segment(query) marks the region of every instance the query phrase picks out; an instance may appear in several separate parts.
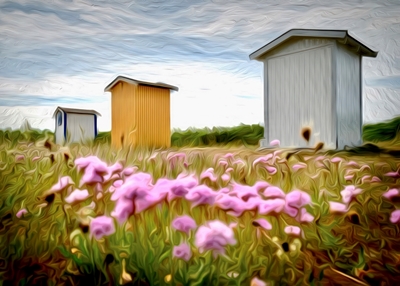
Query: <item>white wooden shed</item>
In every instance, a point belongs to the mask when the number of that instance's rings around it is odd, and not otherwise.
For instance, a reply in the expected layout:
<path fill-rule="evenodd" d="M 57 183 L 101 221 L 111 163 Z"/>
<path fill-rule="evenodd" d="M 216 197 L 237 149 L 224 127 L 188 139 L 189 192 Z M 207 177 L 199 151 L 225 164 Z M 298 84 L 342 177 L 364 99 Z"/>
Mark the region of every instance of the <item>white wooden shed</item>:
<path fill-rule="evenodd" d="M 83 143 L 89 140 L 93 140 L 97 135 L 98 131 L 97 126 L 97 117 L 102 115 L 96 111 L 92 110 L 77 109 L 71 108 L 57 107 L 52 117 L 55 118 L 55 138 L 56 144 L 75 143 Z"/>
<path fill-rule="evenodd" d="M 265 125 L 264 136 L 260 143 L 260 147 L 270 147 L 270 142 L 276 139 L 280 140 L 281 147 L 312 147 L 320 142 L 324 143 L 325 148 L 333 149 L 362 144 L 363 105 L 362 100 L 363 89 L 362 66 L 362 57 L 376 57 L 378 53 L 369 48 L 353 37 L 345 30 L 318 30 L 292 29 L 251 54 L 249 58 L 264 62 L 264 121 Z M 309 143 L 301 135 L 302 128 L 311 128 L 311 133 Z"/>

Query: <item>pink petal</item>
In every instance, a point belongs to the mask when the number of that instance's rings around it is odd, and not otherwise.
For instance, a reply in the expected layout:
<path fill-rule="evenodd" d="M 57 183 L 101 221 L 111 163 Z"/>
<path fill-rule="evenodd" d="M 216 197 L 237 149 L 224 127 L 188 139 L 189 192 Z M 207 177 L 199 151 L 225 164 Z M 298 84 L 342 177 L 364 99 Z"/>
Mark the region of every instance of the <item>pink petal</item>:
<path fill-rule="evenodd" d="M 396 210 L 391 213 L 390 221 L 393 223 L 399 223 L 400 221 L 400 210 Z"/>
<path fill-rule="evenodd" d="M 254 223 L 257 227 L 258 225 L 267 230 L 271 230 L 272 229 L 272 225 L 266 220 L 261 218 L 259 219 L 257 219 L 253 221 L 253 225 Z"/>
<path fill-rule="evenodd" d="M 346 213 L 348 210 L 347 205 L 341 203 L 333 202 L 329 202 L 330 207 L 330 211 L 333 213 Z"/>
<path fill-rule="evenodd" d="M 274 146 L 278 147 L 280 145 L 280 141 L 278 139 L 274 139 L 276 140 L 272 140 L 270 143 L 270 146 Z"/>
<path fill-rule="evenodd" d="M 284 230 L 285 232 L 285 233 L 293 235 L 298 236 L 301 234 L 301 229 L 299 227 L 295 226 L 287 226 L 287 228 L 286 226 Z"/>
<path fill-rule="evenodd" d="M 397 189 L 392 188 L 394 189 L 389 189 L 388 191 L 383 194 L 383 198 L 384 197 L 388 199 L 390 199 L 399 195 L 400 193 L 400 191 Z"/>
<path fill-rule="evenodd" d="M 16 215 L 17 218 L 21 218 L 22 216 L 28 213 L 28 212 L 25 208 L 20 210 L 19 210 Z"/>

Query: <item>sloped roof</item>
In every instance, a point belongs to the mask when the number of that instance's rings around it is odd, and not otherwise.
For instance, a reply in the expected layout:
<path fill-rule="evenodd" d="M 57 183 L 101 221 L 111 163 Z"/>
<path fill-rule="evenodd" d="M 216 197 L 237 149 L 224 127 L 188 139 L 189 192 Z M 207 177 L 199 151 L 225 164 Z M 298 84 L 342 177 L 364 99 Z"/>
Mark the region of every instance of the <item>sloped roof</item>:
<path fill-rule="evenodd" d="M 348 45 L 353 47 L 357 49 L 362 56 L 373 57 L 377 56 L 378 52 L 374 51 L 349 34 L 347 30 L 328 30 L 306 29 L 292 29 L 285 33 L 280 36 L 254 52 L 249 56 L 251 60 L 255 59 L 257 60 L 259 59 L 268 52 L 287 41 L 293 37 L 309 37 L 328 38 L 337 39 L 340 43 Z"/>
<path fill-rule="evenodd" d="M 54 118 L 58 110 L 61 110 L 66 113 L 70 113 L 87 114 L 95 114 L 101 116 L 101 114 L 94 110 L 79 109 L 71 108 L 66 108 L 58 106 L 54 112 L 52 117 Z"/>
<path fill-rule="evenodd" d="M 111 90 L 117 83 L 121 81 L 131 84 L 142 85 L 151 86 L 155 87 L 168 89 L 176 91 L 180 90 L 179 89 L 179 88 L 174 86 L 163 83 L 158 82 L 156 83 L 147 82 L 134 79 L 123 76 L 118 76 L 106 87 L 104 91 L 107 92 L 111 91 Z"/>

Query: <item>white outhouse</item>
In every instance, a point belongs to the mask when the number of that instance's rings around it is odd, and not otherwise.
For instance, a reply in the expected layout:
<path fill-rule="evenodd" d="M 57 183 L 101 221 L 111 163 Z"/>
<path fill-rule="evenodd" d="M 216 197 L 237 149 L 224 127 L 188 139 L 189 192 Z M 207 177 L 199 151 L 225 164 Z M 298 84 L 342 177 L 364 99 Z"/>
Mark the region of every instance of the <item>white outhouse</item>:
<path fill-rule="evenodd" d="M 362 63 L 362 57 L 376 57 L 378 52 L 372 50 L 349 34 L 347 30 L 320 30 L 292 29 L 261 48 L 250 55 L 250 59 L 255 59 L 264 63 L 264 121 L 265 125 L 264 136 L 260 143 L 260 147 L 270 147 L 270 142 L 276 139 L 280 140 L 281 147 L 313 147 L 319 142 L 323 142 L 325 147 L 331 149 L 341 149 L 347 146 L 358 145 L 362 143 L 363 104 L 362 97 L 363 92 Z M 303 128 L 311 128 L 309 143 L 301 135 Z"/>
<path fill-rule="evenodd" d="M 92 140 L 96 137 L 98 132 L 97 125 L 97 116 L 102 116 L 97 111 L 91 110 L 77 109 L 71 108 L 57 107 L 52 117 L 55 118 L 55 140 L 56 144 L 75 143 L 84 143 L 88 141 Z"/>

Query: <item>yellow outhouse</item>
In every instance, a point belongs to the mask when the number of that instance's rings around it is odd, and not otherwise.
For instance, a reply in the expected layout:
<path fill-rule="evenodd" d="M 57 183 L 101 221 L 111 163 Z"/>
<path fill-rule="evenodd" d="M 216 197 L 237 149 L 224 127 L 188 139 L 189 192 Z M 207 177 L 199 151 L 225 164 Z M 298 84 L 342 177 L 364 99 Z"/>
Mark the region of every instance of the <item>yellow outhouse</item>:
<path fill-rule="evenodd" d="M 121 76 L 119 76 L 114 80 L 105 88 L 105 92 L 111 92 L 111 106 L 112 120 L 111 143 L 114 147 L 118 147 L 130 145 L 136 146 L 159 147 L 170 147 L 171 141 L 170 118 L 170 90 L 178 91 L 178 87 L 162 83 L 153 83 L 141 81 Z"/>

